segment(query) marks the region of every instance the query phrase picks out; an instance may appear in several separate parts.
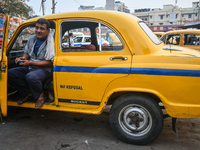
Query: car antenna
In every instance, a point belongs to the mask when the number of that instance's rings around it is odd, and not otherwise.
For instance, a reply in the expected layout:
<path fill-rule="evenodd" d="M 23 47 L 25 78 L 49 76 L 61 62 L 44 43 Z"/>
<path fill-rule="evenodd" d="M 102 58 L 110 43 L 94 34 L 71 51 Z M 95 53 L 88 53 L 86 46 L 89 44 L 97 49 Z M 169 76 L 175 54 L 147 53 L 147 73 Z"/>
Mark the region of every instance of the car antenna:
<path fill-rule="evenodd" d="M 165 39 L 165 46 L 167 43 L 168 34 Z M 170 50 L 170 54 L 171 52 L 171 44 L 169 44 Z"/>
<path fill-rule="evenodd" d="M 171 42 L 170 44 L 170 54 L 171 52 Z"/>

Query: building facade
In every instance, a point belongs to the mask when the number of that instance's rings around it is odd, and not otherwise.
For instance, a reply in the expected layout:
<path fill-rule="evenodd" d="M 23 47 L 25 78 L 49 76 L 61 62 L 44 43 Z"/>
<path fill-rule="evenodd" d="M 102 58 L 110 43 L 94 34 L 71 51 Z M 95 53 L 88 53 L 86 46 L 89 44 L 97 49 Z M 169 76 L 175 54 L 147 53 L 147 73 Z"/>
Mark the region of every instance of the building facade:
<path fill-rule="evenodd" d="M 108 10 L 119 11 L 127 13 L 130 13 L 130 11 L 126 5 L 125 7 L 125 3 L 119 1 L 111 0 L 106 0 L 106 4 L 105 7 L 101 7 L 89 6 L 79 5 L 81 6 L 77 9 L 80 11 L 87 10 Z"/>
<path fill-rule="evenodd" d="M 200 11 L 199 2 L 192 2 L 192 7 L 184 8 L 179 7 L 171 4 L 167 5 L 163 5 L 163 9 L 157 8 L 152 9 L 148 8 L 140 9 L 135 9 L 134 13 L 131 13 L 134 15 L 138 17 L 144 21 L 153 31 L 168 31 L 174 29 L 178 29 L 185 24 L 186 21 L 195 21 L 200 20 Z"/>

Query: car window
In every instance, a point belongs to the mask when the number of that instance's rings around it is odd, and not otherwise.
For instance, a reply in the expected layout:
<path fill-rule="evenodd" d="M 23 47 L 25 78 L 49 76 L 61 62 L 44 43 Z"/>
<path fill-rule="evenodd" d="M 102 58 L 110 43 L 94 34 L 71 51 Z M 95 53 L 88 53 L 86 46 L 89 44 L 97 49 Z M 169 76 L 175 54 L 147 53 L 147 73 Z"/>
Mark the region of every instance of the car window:
<path fill-rule="evenodd" d="M 178 45 L 180 44 L 181 35 L 179 34 L 168 34 L 170 35 L 166 35 L 162 40 L 165 44 Z"/>
<path fill-rule="evenodd" d="M 184 45 L 199 45 L 200 35 L 196 34 L 184 34 Z"/>
<path fill-rule="evenodd" d="M 81 43 L 83 38 L 84 37 L 78 37 L 78 36 L 74 38 L 74 43 Z M 67 45 L 68 45 L 68 44 L 67 43 Z"/>
<path fill-rule="evenodd" d="M 15 42 L 12 47 L 11 50 L 24 50 L 26 44 L 28 40 L 29 36 L 33 35 L 35 32 L 35 27 L 26 27 L 26 28 L 22 30 L 18 37 L 16 38 Z"/>
<path fill-rule="evenodd" d="M 15 51 L 24 50 L 27 43 L 28 39 L 31 35 L 35 34 L 35 25 L 29 25 L 31 26 L 26 26 L 18 35 L 14 41 L 12 47 L 11 46 L 11 51 Z M 52 34 L 53 36 L 55 33 L 55 29 L 51 28 L 53 29 L 50 29 L 50 31 Z"/>
<path fill-rule="evenodd" d="M 118 51 L 123 49 L 123 44 L 117 34 L 109 27 L 101 23 L 92 21 L 65 21 L 61 23 L 61 50 L 64 52 L 84 52 L 105 51 Z M 69 37 L 70 33 L 73 33 L 73 39 L 71 39 L 73 44 L 69 44 L 70 42 Z"/>
<path fill-rule="evenodd" d="M 98 41 L 99 47 L 101 47 L 101 51 L 118 51 L 123 49 L 123 44 L 120 39 L 114 31 L 113 31 L 108 27 L 102 24 L 99 26 L 101 27 L 97 27 L 96 29 L 96 33 Z M 101 41 L 101 45 L 99 44 Z"/>
<path fill-rule="evenodd" d="M 15 59 L 17 57 L 21 57 L 23 55 L 25 48 L 26 45 L 28 41 L 28 39 L 31 35 L 35 34 L 35 24 L 29 24 L 29 25 L 22 27 L 18 32 L 16 36 L 13 40 L 10 47 L 9 46 L 8 55 L 8 64 L 9 68 L 15 67 L 16 66 Z M 55 32 L 55 23 L 52 21 L 50 21 L 50 31 L 53 36 L 54 36 Z"/>
<path fill-rule="evenodd" d="M 85 37 L 84 42 L 90 42 L 91 44 L 91 37 Z"/>
<path fill-rule="evenodd" d="M 161 42 L 161 41 L 153 32 L 144 22 L 139 22 L 139 24 L 144 31 L 155 44 L 160 44 Z"/>

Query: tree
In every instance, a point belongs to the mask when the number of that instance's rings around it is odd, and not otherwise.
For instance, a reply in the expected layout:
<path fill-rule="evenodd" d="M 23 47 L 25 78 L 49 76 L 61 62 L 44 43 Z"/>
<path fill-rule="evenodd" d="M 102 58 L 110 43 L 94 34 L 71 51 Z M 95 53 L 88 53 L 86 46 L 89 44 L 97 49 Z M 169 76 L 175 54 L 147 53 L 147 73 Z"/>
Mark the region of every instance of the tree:
<path fill-rule="evenodd" d="M 26 4 L 22 2 L 19 0 L 2 0 L 0 3 L 0 12 L 2 15 L 6 15 L 7 14 L 11 16 L 11 17 L 14 16 L 21 17 L 25 17 L 27 18 L 33 15 L 34 12 L 32 8 Z"/>

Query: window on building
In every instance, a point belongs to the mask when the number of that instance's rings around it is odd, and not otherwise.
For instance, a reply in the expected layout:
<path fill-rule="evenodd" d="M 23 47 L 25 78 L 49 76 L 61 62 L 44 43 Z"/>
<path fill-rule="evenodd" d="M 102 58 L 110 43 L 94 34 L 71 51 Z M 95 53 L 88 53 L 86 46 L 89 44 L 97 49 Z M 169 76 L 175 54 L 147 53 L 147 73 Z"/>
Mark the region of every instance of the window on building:
<path fill-rule="evenodd" d="M 184 17 L 184 14 L 182 14 L 182 17 Z"/>
<path fill-rule="evenodd" d="M 147 21 L 147 18 L 145 18 L 145 21 Z"/>
<path fill-rule="evenodd" d="M 160 19 L 163 19 L 164 17 L 164 15 L 160 15 Z"/>
<path fill-rule="evenodd" d="M 166 17 L 167 19 L 169 16 L 169 14 L 167 14 Z"/>
<path fill-rule="evenodd" d="M 176 14 L 176 18 L 178 18 L 178 14 Z"/>
<path fill-rule="evenodd" d="M 188 14 L 188 18 L 192 18 L 192 14 Z"/>
<path fill-rule="evenodd" d="M 150 16 L 150 20 L 151 19 L 154 17 Z"/>
<path fill-rule="evenodd" d="M 160 27 L 161 32 L 164 28 L 162 27 Z"/>
<path fill-rule="evenodd" d="M 163 23 L 159 23 L 159 25 L 163 25 Z"/>
<path fill-rule="evenodd" d="M 153 23 L 150 23 L 151 26 L 153 26 Z"/>
<path fill-rule="evenodd" d="M 83 28 L 83 31 L 88 31 L 88 28 Z"/>

